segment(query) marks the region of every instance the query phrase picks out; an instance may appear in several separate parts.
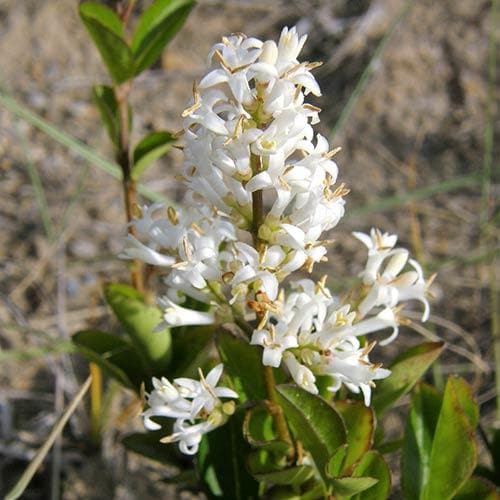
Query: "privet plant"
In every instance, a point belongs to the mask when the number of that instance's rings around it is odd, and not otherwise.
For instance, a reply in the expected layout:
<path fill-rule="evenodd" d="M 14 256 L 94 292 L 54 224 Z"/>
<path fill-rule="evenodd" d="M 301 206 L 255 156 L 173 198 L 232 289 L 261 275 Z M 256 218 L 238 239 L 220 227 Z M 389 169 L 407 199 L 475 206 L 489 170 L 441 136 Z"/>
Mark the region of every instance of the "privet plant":
<path fill-rule="evenodd" d="M 92 91 L 122 169 L 129 232 L 120 257 L 131 260 L 132 285 L 110 284 L 104 296 L 124 329 L 123 335 L 93 330 L 78 332 L 73 341 L 92 363 L 94 375 L 99 369 L 144 398 L 143 421 L 147 432 L 125 436 L 123 445 L 150 458 L 181 467 L 178 482 L 197 483 L 208 496 L 231 499 L 270 498 L 333 498 L 386 499 L 391 493 L 391 477 L 384 454 L 401 453 L 401 495 L 409 499 L 494 498 L 494 489 L 473 474 L 476 463 L 475 430 L 479 415 L 468 384 L 460 378 L 449 378 L 443 393 L 418 381 L 444 348 L 442 343 L 422 343 L 399 355 L 388 368 L 376 361 L 384 346 L 396 340 L 408 303 L 421 302 L 422 322 L 429 317 L 429 285 L 419 264 L 397 242 L 397 236 L 376 229 L 352 234 L 366 250 L 366 262 L 354 287 L 341 296 L 330 293 L 331 276 L 315 277 L 315 265 L 328 259 L 331 241 L 324 236 L 342 220 L 348 188 L 337 181 L 338 169 L 329 141 L 314 130 L 321 111 L 307 100 L 321 93 L 313 72 L 320 63 L 303 61 L 299 55 L 307 39 L 294 28 L 283 28 L 278 41 L 264 41 L 241 34 L 226 36 L 209 51 L 209 71 L 193 87 L 193 100 L 183 112 L 182 134 L 156 130 L 131 147 L 132 112 L 127 99 L 134 78 L 156 62 L 166 44 L 181 27 L 193 4 L 186 0 L 157 0 L 143 13 L 131 35 L 128 24 L 133 1 L 117 12 L 101 4 L 84 2 L 79 12 L 109 71 L 113 86 L 98 85 Z M 180 177 L 187 193 L 181 207 L 156 203 L 149 206 L 137 204 L 136 183 L 143 171 L 175 143 L 183 149 L 184 161 Z M 402 396 L 412 391 L 405 434 L 392 442 L 384 438 L 382 418 Z M 162 285 L 155 300 L 150 282 L 155 269 L 160 273 Z"/>

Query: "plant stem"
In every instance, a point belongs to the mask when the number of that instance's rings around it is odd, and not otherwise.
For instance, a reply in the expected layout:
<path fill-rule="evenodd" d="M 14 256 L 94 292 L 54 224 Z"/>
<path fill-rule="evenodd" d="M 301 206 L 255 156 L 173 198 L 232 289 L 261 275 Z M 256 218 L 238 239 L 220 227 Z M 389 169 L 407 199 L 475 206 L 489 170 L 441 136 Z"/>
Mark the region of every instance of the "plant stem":
<path fill-rule="evenodd" d="M 118 104 L 119 126 L 120 131 L 118 148 L 116 156 L 116 160 L 122 169 L 124 197 L 127 223 L 130 223 L 133 219 L 135 207 L 138 206 L 137 191 L 137 186 L 135 180 L 131 177 L 130 142 L 129 111 L 128 97 L 131 87 L 130 81 L 115 87 L 114 91 L 116 100 Z M 133 260 L 131 267 L 131 280 L 133 287 L 141 293 L 144 293 L 144 283 L 142 266 L 139 260 Z M 136 233 L 134 226 L 129 226 L 129 234 L 135 235 Z"/>
<path fill-rule="evenodd" d="M 290 444 L 292 448 L 288 459 L 292 460 L 295 455 L 295 450 L 282 409 L 278 403 L 275 392 L 275 386 L 276 384 L 273 369 L 269 366 L 263 366 L 263 375 L 267 398 L 269 402 L 269 411 L 273 419 L 278 435 L 281 440 Z M 259 237 L 259 230 L 264 220 L 263 194 L 261 189 L 252 193 L 252 235 L 255 248 L 260 252 L 263 248 L 265 244 Z M 254 176 L 262 170 L 262 157 L 251 153 L 250 162 L 253 174 Z M 264 313 L 257 311 L 257 324 L 263 319 Z"/>

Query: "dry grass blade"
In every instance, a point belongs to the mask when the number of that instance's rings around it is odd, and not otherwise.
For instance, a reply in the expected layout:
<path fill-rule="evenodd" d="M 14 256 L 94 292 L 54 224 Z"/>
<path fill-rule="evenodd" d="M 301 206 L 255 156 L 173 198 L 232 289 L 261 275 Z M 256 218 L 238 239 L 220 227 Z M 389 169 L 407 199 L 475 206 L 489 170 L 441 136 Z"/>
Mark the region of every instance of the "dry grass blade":
<path fill-rule="evenodd" d="M 410 12 L 412 4 L 411 0 L 406 0 L 404 5 L 394 19 L 385 35 L 382 38 L 375 50 L 370 60 L 357 83 L 346 104 L 343 108 L 329 136 L 330 143 L 343 128 L 357 101 L 360 96 L 365 89 L 368 83 L 376 63 L 380 58 L 386 46 L 394 34 L 398 26 L 401 22 Z"/>
<path fill-rule="evenodd" d="M 103 158 L 92 149 L 80 141 L 53 126 L 38 116 L 9 96 L 4 91 L 0 91 L 0 105 L 5 108 L 16 116 L 26 121 L 74 153 L 88 161 L 93 165 L 117 179 L 121 179 L 122 175 L 119 166 L 115 163 Z M 141 194 L 152 201 L 161 201 L 169 203 L 169 200 L 157 193 L 150 190 L 143 185 L 139 185 L 138 189 Z"/>
<path fill-rule="evenodd" d="M 14 500 L 21 497 L 23 493 L 50 450 L 53 444 L 63 430 L 67 422 L 76 409 L 79 404 L 90 387 L 91 379 L 89 376 L 55 425 L 45 442 L 38 451 L 14 487 L 6 495 L 5 500 Z"/>
<path fill-rule="evenodd" d="M 357 216 L 362 216 L 377 212 L 387 211 L 414 201 L 421 200 L 439 194 L 454 191 L 462 188 L 474 186 L 481 182 L 481 178 L 480 174 L 475 173 L 468 175 L 458 177 L 438 183 L 432 184 L 408 193 L 389 197 L 385 197 L 381 199 L 357 208 L 353 208 L 346 214 L 345 218 Z"/>

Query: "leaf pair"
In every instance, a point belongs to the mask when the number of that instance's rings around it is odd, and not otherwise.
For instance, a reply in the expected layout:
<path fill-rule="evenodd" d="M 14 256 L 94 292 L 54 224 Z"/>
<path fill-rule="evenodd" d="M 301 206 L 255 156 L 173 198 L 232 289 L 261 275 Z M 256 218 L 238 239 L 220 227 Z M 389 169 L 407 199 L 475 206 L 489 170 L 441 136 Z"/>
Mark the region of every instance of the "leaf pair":
<path fill-rule="evenodd" d="M 194 4 L 194 0 L 155 0 L 151 6 L 145 10 L 140 18 L 129 44 L 126 38 L 123 23 L 114 11 L 104 5 L 94 2 L 85 2 L 80 5 L 80 16 L 102 57 L 114 82 L 120 84 L 139 74 L 152 65 L 160 56 L 164 48 L 183 25 Z"/>

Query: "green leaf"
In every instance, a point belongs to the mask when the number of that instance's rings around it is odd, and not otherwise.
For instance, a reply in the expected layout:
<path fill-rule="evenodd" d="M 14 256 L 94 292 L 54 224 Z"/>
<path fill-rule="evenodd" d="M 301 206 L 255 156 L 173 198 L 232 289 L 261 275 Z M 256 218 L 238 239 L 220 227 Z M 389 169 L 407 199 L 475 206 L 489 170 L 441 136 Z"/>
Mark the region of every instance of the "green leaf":
<path fill-rule="evenodd" d="M 474 436 L 479 414 L 477 406 L 472 397 L 471 388 L 463 379 L 450 377 L 447 382 L 440 412 L 436 427 L 429 465 L 429 478 L 422 497 L 427 500 L 452 498 L 471 475 L 476 464 L 477 456 L 477 447 Z"/>
<path fill-rule="evenodd" d="M 191 326 L 189 327 L 180 327 L 171 329 L 172 345 L 172 360 L 168 370 L 172 377 L 198 377 L 198 368 L 204 365 L 210 355 L 211 343 L 214 336 L 214 330 L 213 326 Z"/>
<path fill-rule="evenodd" d="M 161 430 L 144 433 L 133 433 L 126 436 L 122 439 L 122 444 L 129 450 L 148 458 L 164 464 L 175 464 L 179 462 L 180 454 L 174 445 L 160 443 L 160 439 L 169 433 L 162 429 Z"/>
<path fill-rule="evenodd" d="M 158 131 L 147 135 L 136 146 L 133 153 L 133 165 L 131 175 L 134 180 L 138 180 L 141 175 L 148 166 L 161 157 L 170 149 L 172 144 L 176 142 L 176 139 L 173 134 L 165 131 Z"/>
<path fill-rule="evenodd" d="M 472 477 L 466 482 L 454 496 L 452 500 L 498 500 L 498 494 L 494 485 L 488 481 L 477 477 Z"/>
<path fill-rule="evenodd" d="M 104 372 L 118 381 L 123 385 L 139 392 L 141 385 L 145 378 L 144 368 L 140 359 L 132 344 L 116 335 L 96 330 L 83 330 L 73 335 L 72 340 L 78 347 L 79 351 L 90 361 L 94 362 L 103 369 Z"/>
<path fill-rule="evenodd" d="M 420 499 L 423 488 L 428 483 L 429 471 L 429 464 L 435 430 L 440 411 L 442 398 L 433 387 L 426 384 L 418 384 L 414 391 L 405 431 L 403 445 L 401 470 L 402 474 L 402 487 L 406 500 L 416 500 Z"/>
<path fill-rule="evenodd" d="M 82 20 L 100 53 L 102 58 L 108 69 L 113 80 L 119 84 L 129 79 L 133 74 L 133 58 L 132 53 L 124 39 L 122 23 L 116 14 L 109 8 L 104 5 L 93 2 L 85 2 L 80 5 L 79 12 Z"/>
<path fill-rule="evenodd" d="M 257 346 L 251 345 L 246 341 L 236 337 L 227 331 L 222 331 L 217 336 L 216 343 L 221 359 L 225 366 L 226 373 L 230 375 L 235 385 L 235 389 L 240 395 L 240 401 L 244 402 L 249 399 L 252 400 L 261 400 L 266 399 L 266 392 L 264 383 L 261 359 L 262 359 L 262 350 Z"/>
<path fill-rule="evenodd" d="M 376 412 L 377 416 L 380 416 L 386 411 L 402 396 L 411 390 L 429 367 L 441 353 L 444 348 L 444 342 L 429 342 L 421 344 L 410 349 L 397 358 L 390 367 L 392 372 L 389 377 L 378 382 L 374 393 L 372 405 Z"/>
<path fill-rule="evenodd" d="M 246 457 L 251 450 L 249 444 L 244 440 L 242 432 L 244 412 L 241 408 L 230 418 L 226 424 L 205 435 L 200 445 L 198 456 L 198 466 L 201 478 L 209 488 L 213 496 L 221 496 L 226 499 L 245 500 L 258 497 L 258 482 L 251 476 L 246 467 Z"/>
<path fill-rule="evenodd" d="M 372 450 L 366 453 L 354 469 L 352 476 L 355 477 L 371 477 L 377 479 L 377 483 L 354 497 L 354 500 L 385 500 L 389 497 L 391 489 L 391 477 L 389 468 L 381 455 L 376 451 Z"/>
<path fill-rule="evenodd" d="M 333 488 L 333 492 L 336 496 L 341 496 L 350 497 L 357 494 L 362 492 L 370 488 L 378 482 L 378 479 L 370 477 L 346 477 L 344 478 L 339 478 L 331 479 L 330 482 Z"/>
<path fill-rule="evenodd" d="M 145 10 L 140 18 L 135 32 L 132 39 L 131 46 L 135 62 L 135 75 L 139 74 L 153 64 L 160 56 L 165 46 L 175 35 L 181 28 L 194 5 L 194 0 L 155 0 L 149 8 Z"/>
<path fill-rule="evenodd" d="M 367 407 L 360 401 L 336 401 L 334 407 L 340 414 L 346 427 L 348 448 L 343 470 L 346 470 L 361 458 L 372 446 L 375 424 L 375 416 L 373 410 Z"/>
<path fill-rule="evenodd" d="M 334 454 L 331 458 L 329 462 L 327 467 L 327 471 L 330 477 L 335 478 L 341 475 L 342 471 L 344 470 L 344 466 L 348 451 L 348 447 L 347 443 L 342 445 L 336 450 Z"/>
<path fill-rule="evenodd" d="M 171 359 L 171 337 L 169 329 L 154 331 L 162 321 L 162 315 L 160 309 L 155 306 L 146 304 L 143 296 L 132 287 L 122 284 L 110 284 L 105 287 L 105 298 L 130 338 L 145 366 L 149 368 L 152 375 L 164 375 Z"/>
<path fill-rule="evenodd" d="M 343 421 L 335 409 L 322 398 L 314 395 L 294 385 L 277 385 L 276 390 L 279 403 L 282 407 L 288 422 L 291 426 L 296 438 L 300 440 L 311 454 L 317 468 L 323 479 L 328 480 L 327 469 L 328 463 L 338 447 L 346 443 L 346 432 Z"/>
<path fill-rule="evenodd" d="M 92 93 L 93 99 L 99 110 L 102 121 L 105 126 L 112 143 L 116 146 L 119 140 L 119 128 L 118 105 L 116 101 L 114 91 L 111 87 L 104 85 L 94 85 Z"/>
<path fill-rule="evenodd" d="M 261 473 L 253 474 L 257 480 L 262 481 L 268 485 L 285 485 L 300 486 L 314 476 L 314 470 L 312 467 L 305 465 L 300 465 L 277 471 L 273 471 L 265 473 Z"/>

